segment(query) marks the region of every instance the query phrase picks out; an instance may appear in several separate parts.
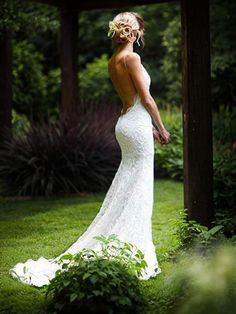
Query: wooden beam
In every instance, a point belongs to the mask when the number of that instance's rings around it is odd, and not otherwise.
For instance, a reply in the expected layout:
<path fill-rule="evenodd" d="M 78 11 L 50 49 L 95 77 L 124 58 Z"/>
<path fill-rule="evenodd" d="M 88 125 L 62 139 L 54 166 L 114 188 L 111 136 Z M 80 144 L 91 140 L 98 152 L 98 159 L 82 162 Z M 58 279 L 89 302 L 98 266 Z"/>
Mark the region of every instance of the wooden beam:
<path fill-rule="evenodd" d="M 61 76 L 61 98 L 60 111 L 61 113 L 68 112 L 73 112 L 77 109 L 78 103 L 78 53 L 77 49 L 78 33 L 78 10 L 71 10 L 64 8 L 60 8 L 60 19 L 61 23 L 60 32 L 60 54 Z"/>
<path fill-rule="evenodd" d="M 95 0 L 80 1 L 68 0 L 33 0 L 33 1 L 55 6 L 59 7 L 63 7 L 67 6 L 67 7 L 72 9 L 87 10 L 99 9 L 110 8 L 119 8 L 132 6 L 136 6 L 150 4 L 154 4 L 168 2 L 173 2 L 177 0 L 126 0 L 128 1 L 122 0 L 115 0 L 111 1 L 107 0 L 103 0 L 99 1 Z M 29 0 L 25 0 L 23 1 L 27 1 Z"/>
<path fill-rule="evenodd" d="M 5 134 L 3 133 L 5 129 L 9 129 L 11 132 L 11 123 L 12 115 L 11 117 L 12 103 L 12 34 L 10 30 L 6 30 L 1 32 L 0 37 L 0 138 L 3 139 Z"/>
<path fill-rule="evenodd" d="M 188 216 L 202 224 L 210 227 L 214 218 L 213 203 L 213 164 L 212 141 L 212 111 L 210 97 L 210 40 L 209 17 L 209 0 L 181 0 L 182 39 L 182 72 L 183 86 L 182 90 L 183 100 L 184 160 L 184 207 L 188 209 Z"/>
<path fill-rule="evenodd" d="M 172 2 L 177 0 L 174 0 L 128 0 L 129 1 L 122 0 L 124 1 L 116 0 L 111 1 L 109 0 L 105 0 L 101 1 L 81 1 L 79 4 L 80 11 L 81 10 L 90 10 L 94 9 L 113 8 L 123 8 L 127 7 L 134 6 L 144 5 L 161 3 L 166 2 Z"/>

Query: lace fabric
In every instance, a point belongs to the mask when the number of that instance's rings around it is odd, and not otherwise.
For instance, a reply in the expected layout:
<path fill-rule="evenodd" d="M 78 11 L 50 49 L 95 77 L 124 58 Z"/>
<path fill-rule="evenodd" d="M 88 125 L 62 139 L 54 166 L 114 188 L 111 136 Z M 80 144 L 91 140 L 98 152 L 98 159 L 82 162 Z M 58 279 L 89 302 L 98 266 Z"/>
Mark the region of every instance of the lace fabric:
<path fill-rule="evenodd" d="M 115 135 L 121 149 L 122 158 L 117 171 L 108 190 L 98 213 L 87 229 L 65 252 L 53 259 L 48 260 L 42 257 L 35 261 L 30 259 L 23 263 L 18 263 L 9 271 L 12 276 L 25 283 L 39 287 L 47 284 L 55 275 L 56 270 L 60 268 L 56 261 L 64 254 L 67 253 L 75 254 L 84 248 L 92 248 L 96 250 L 100 248 L 100 243 L 92 237 L 101 234 L 106 235 L 113 234 L 117 234 L 120 240 L 133 243 L 144 253 L 144 257 L 148 265 L 142 273 L 141 280 L 146 280 L 157 275 L 161 272 L 161 268 L 159 267 L 152 238 L 152 221 L 154 178 L 154 142 L 152 130 L 152 120 L 150 115 L 142 103 L 138 94 L 137 94 L 132 105 L 126 113 L 120 115 L 115 126 Z M 150 86 L 151 79 L 145 68 L 143 67 L 144 78 L 147 85 Z"/>

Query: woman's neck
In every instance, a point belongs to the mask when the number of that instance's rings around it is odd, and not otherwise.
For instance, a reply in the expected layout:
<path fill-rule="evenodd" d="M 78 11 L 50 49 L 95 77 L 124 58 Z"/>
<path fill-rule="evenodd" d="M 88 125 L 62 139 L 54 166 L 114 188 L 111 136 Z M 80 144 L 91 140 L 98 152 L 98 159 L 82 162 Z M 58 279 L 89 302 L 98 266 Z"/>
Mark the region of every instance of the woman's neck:
<path fill-rule="evenodd" d="M 115 53 L 118 53 L 122 51 L 126 51 L 133 52 L 133 43 L 127 42 L 129 43 L 121 44 L 116 48 Z"/>

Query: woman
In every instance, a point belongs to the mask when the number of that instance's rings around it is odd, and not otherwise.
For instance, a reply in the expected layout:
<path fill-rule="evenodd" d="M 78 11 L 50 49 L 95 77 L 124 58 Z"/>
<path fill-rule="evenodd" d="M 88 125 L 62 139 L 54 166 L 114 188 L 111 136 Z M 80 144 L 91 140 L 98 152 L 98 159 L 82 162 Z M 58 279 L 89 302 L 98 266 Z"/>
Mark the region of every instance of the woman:
<path fill-rule="evenodd" d="M 10 274 L 25 283 L 39 287 L 47 284 L 55 275 L 56 270 L 60 268 L 56 261 L 66 253 L 76 254 L 84 248 L 100 249 L 100 242 L 93 237 L 101 234 L 105 235 L 116 234 L 120 240 L 133 243 L 142 250 L 148 266 L 143 271 L 140 279 L 148 279 L 162 272 L 158 264 L 152 239 L 152 226 L 151 222 L 153 202 L 153 178 L 154 146 L 153 135 L 160 144 L 167 144 L 171 137 L 164 127 L 154 101 L 149 92 L 150 78 L 140 61 L 140 57 L 133 51 L 133 45 L 139 38 L 143 41 L 144 27 L 143 19 L 138 14 L 130 12 L 118 14 L 110 24 L 109 36 L 111 34 L 116 49 L 109 62 L 109 72 L 113 83 L 123 103 L 123 108 L 116 124 L 115 134 L 122 151 L 122 157 L 119 167 L 98 213 L 86 231 L 64 252 L 60 256 L 48 260 L 42 257 L 35 261 L 30 259 L 23 263 L 18 263 L 10 270 Z M 151 115 L 158 126 L 159 132 L 152 127 L 152 122 Z"/>
<path fill-rule="evenodd" d="M 117 15 L 109 24 L 110 28 L 108 34 L 112 38 L 115 51 L 109 61 L 108 69 L 112 82 L 122 101 L 123 105 L 122 114 L 125 114 L 134 104 L 135 97 L 138 93 L 140 99 L 139 100 L 148 111 L 158 127 L 157 131 L 155 127 L 152 128 L 154 137 L 160 144 L 167 144 L 170 140 L 170 135 L 163 125 L 160 115 L 155 102 L 151 95 L 149 90 L 150 78 L 147 72 L 141 63 L 140 56 L 136 53 L 133 52 L 133 45 L 136 41 L 139 45 L 139 38 L 144 45 L 144 21 L 141 16 L 134 12 L 125 12 Z"/>

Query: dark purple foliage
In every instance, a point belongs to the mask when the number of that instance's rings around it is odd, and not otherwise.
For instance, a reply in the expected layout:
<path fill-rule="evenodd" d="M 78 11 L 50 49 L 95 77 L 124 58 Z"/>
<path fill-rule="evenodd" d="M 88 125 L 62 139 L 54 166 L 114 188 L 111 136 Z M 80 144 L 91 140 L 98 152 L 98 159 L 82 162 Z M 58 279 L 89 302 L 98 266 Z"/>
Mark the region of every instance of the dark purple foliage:
<path fill-rule="evenodd" d="M 5 140 L 1 142 L 0 149 L 0 179 L 2 191 L 5 195 L 29 195 L 33 196 L 40 195 L 48 196 L 57 194 L 104 191 L 109 187 L 117 169 L 121 158 L 120 149 L 115 137 L 115 124 L 118 118 L 118 111 L 117 107 L 110 105 L 94 105 L 89 107 L 81 106 L 79 111 L 63 116 L 55 123 L 50 122 L 50 117 L 45 121 L 38 124 L 32 123 L 30 128 L 24 135 L 19 137 L 5 136 Z"/>

